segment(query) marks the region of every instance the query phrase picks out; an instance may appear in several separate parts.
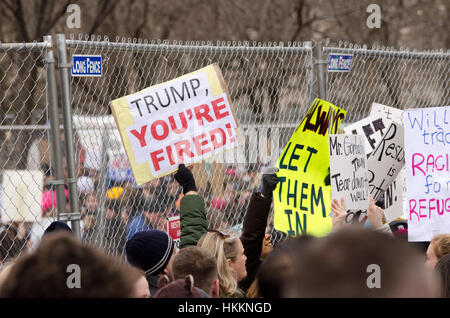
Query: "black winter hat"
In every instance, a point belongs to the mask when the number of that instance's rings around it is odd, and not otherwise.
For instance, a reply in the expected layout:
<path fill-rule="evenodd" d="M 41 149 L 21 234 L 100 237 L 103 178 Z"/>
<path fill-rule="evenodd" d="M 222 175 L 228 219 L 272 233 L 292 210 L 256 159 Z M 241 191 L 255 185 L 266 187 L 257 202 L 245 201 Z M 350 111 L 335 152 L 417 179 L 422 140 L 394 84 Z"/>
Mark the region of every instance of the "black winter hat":
<path fill-rule="evenodd" d="M 137 232 L 131 239 L 127 241 L 125 248 L 127 260 L 132 265 L 144 270 L 147 275 L 157 275 L 163 272 L 167 265 L 172 255 L 174 247 L 174 243 L 171 237 L 165 232 L 158 230 L 149 230 L 145 231 Z"/>
<path fill-rule="evenodd" d="M 72 232 L 71 228 L 65 223 L 60 221 L 53 221 L 45 230 L 43 236 L 44 236 L 53 232 L 60 231 L 65 231 Z"/>

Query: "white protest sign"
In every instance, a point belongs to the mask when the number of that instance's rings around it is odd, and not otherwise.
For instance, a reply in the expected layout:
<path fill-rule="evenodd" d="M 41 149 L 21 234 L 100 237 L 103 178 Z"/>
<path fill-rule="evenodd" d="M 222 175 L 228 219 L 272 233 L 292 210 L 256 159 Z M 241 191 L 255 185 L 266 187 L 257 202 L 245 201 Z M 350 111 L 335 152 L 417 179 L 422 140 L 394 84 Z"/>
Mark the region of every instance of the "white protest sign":
<path fill-rule="evenodd" d="M 402 168 L 398 176 L 388 188 L 385 193 L 385 209 L 384 209 L 386 220 L 390 222 L 398 218 L 405 218 L 406 212 L 406 205 L 404 204 L 406 201 L 406 185 L 405 180 L 406 176 L 405 172 L 405 168 Z M 370 116 L 381 117 L 389 121 L 393 121 L 403 125 L 403 110 L 377 103 L 372 103 Z"/>
<path fill-rule="evenodd" d="M 44 176 L 42 172 L 38 170 L 5 170 L 3 173 L 3 206 L 2 221 L 5 222 L 9 221 L 20 222 L 34 222 L 41 219 L 42 207 L 42 196 Z"/>
<path fill-rule="evenodd" d="M 403 128 L 399 123 L 392 122 L 388 129 L 385 132 L 384 136 L 375 149 L 370 155 L 368 159 L 369 188 L 369 192 L 373 197 L 375 201 L 383 194 L 396 178 L 405 162 L 404 145 L 404 133 Z"/>
<path fill-rule="evenodd" d="M 381 117 L 391 121 L 394 121 L 403 125 L 403 110 L 396 108 L 384 105 L 377 103 L 372 103 L 370 115 L 372 117 Z"/>
<path fill-rule="evenodd" d="M 412 109 L 404 111 L 406 167 L 408 221 L 408 240 L 413 242 L 420 241 L 430 241 L 435 235 L 450 232 L 450 177 L 449 173 L 450 131 L 450 106 L 422 109 Z"/>
<path fill-rule="evenodd" d="M 329 134 L 330 171 L 331 196 L 336 199 L 344 198 L 347 210 L 367 210 L 369 205 L 367 169 L 366 154 L 364 146 L 365 141 L 363 136 L 357 135 Z"/>
<path fill-rule="evenodd" d="M 395 219 L 402 218 L 406 219 L 406 185 L 405 180 L 406 176 L 405 167 L 403 167 L 397 177 L 387 189 L 384 193 L 385 197 L 384 203 L 385 205 L 384 212 L 387 222 L 389 223 L 395 220 Z"/>
<path fill-rule="evenodd" d="M 384 134 L 391 123 L 391 121 L 379 116 L 369 116 L 357 122 L 352 124 L 345 127 L 344 130 L 346 134 L 352 134 L 361 135 L 365 136 L 365 143 L 366 155 L 372 152 L 378 144 L 381 139 L 383 138 Z"/>
<path fill-rule="evenodd" d="M 227 150 L 237 147 L 242 139 L 238 127 L 238 123 L 234 115 L 230 99 L 219 67 L 214 64 L 194 72 L 164 83 L 147 88 L 137 93 L 117 99 L 111 102 L 111 106 L 137 185 L 145 183 L 155 178 L 169 174 L 177 169 L 179 163 L 189 164 L 201 161 Z"/>

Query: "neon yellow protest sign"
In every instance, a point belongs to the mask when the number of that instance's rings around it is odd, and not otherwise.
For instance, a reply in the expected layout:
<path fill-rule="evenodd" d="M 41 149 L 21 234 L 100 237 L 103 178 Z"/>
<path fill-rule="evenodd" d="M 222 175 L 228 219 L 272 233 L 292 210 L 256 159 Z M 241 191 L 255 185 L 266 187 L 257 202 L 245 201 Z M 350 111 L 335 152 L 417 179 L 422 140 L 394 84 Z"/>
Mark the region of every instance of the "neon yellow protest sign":
<path fill-rule="evenodd" d="M 329 170 L 329 141 L 328 134 L 336 134 L 347 112 L 326 101 L 316 98 L 305 117 L 297 128 L 284 149 L 277 163 L 279 183 L 274 191 L 274 228 L 291 236 L 306 234 L 317 236 L 324 236 L 331 231 L 331 219 L 328 215 L 331 203 L 331 191 L 330 186 L 325 186 L 324 182 Z"/>

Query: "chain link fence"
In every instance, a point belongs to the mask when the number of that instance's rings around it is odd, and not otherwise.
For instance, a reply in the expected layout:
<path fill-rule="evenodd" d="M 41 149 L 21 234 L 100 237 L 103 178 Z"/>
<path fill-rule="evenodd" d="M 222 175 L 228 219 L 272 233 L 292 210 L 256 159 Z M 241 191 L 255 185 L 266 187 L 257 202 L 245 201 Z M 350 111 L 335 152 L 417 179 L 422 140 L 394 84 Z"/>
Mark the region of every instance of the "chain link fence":
<path fill-rule="evenodd" d="M 450 71 L 450 54 L 442 51 L 436 52 L 420 52 L 405 50 L 398 51 L 393 48 L 377 47 L 370 48 L 340 43 L 334 47 L 324 47 L 324 53 L 342 53 L 353 54 L 353 64 L 350 73 L 344 73 L 330 72 L 326 74 L 328 91 L 327 97 L 333 104 L 341 106 L 348 111 L 345 122 L 350 123 L 357 121 L 369 115 L 370 105 L 374 102 L 401 109 L 433 107 L 449 105 L 450 99 L 449 77 Z"/>
<path fill-rule="evenodd" d="M 51 169 L 52 163 L 47 123 L 46 84 L 46 65 L 44 60 L 47 52 L 47 44 L 43 43 L 11 44 L 0 44 L 0 211 L 1 215 L 0 236 L 0 260 L 3 262 L 16 256 L 23 250 L 31 247 L 31 241 L 37 241 L 42 234 L 47 224 L 42 217 L 43 206 L 51 201 L 51 197 L 45 198 L 50 200 L 44 203 L 44 196 L 40 196 L 43 190 L 50 194 L 49 182 L 51 178 Z M 47 209 L 48 219 L 56 219 L 56 209 Z"/>
<path fill-rule="evenodd" d="M 221 69 L 230 94 L 235 112 L 245 138 L 245 145 L 233 154 L 235 161 L 228 158 L 194 164 L 193 171 L 200 194 L 205 198 L 209 229 L 240 228 L 252 192 L 257 190 L 264 167 L 274 165 L 280 153 L 315 97 L 321 97 L 347 110 L 346 124 L 368 116 L 371 103 L 375 102 L 399 108 L 442 106 L 450 103 L 448 80 L 450 54 L 441 52 L 422 52 L 396 51 L 384 48 L 369 49 L 355 46 L 326 46 L 315 53 L 318 43 L 269 43 L 265 44 L 242 42 L 145 42 L 128 39 L 117 39 L 114 43 L 105 38 L 87 38 L 67 39 L 64 43 L 70 61 L 72 55 L 102 55 L 103 77 L 70 77 L 70 100 L 72 105 L 78 205 L 81 211 L 81 234 L 83 239 L 112 254 L 123 257 L 124 244 L 136 231 L 148 228 L 163 229 L 167 218 L 178 214 L 181 189 L 171 176 L 160 178 L 140 187 L 136 187 L 110 108 L 112 100 L 191 72 L 216 62 Z M 7 169 L 40 169 L 45 176 L 42 189 L 51 189 L 53 173 L 49 144 L 50 137 L 46 117 L 46 99 L 45 65 L 42 61 L 46 53 L 46 45 L 40 45 L 33 49 L 24 47 L 22 53 L 3 49 L 0 53 L 0 102 L 0 153 L 8 158 L 17 155 L 17 160 L 6 159 L 0 162 L 0 168 L 4 177 Z M 351 71 L 347 73 L 328 73 L 320 64 L 326 64 L 326 55 L 332 52 L 352 53 L 354 57 Z M 25 50 L 31 50 L 29 56 L 36 58 L 27 63 L 39 74 L 34 80 L 33 90 L 26 94 L 19 88 L 27 83 L 30 72 L 19 78 L 13 76 L 26 66 Z M 34 233 L 33 223 L 45 228 L 42 215 L 35 215 L 35 221 L 25 223 L 31 241 L 38 239 L 39 233 Z M 35 166 L 23 163 L 24 154 L 42 143 L 45 149 L 35 156 Z M 13 125 L 19 125 L 16 135 L 26 133 L 15 148 L 13 139 L 6 143 L 6 132 L 13 135 Z M 267 230 L 276 245 L 285 235 L 273 230 L 272 212 Z M 41 109 L 39 121 L 20 121 L 25 112 Z M 3 219 L 10 212 L 3 209 L 2 214 L 3 227 L 12 228 Z M 32 129 L 30 123 L 43 125 L 40 130 Z M 2 262 L 14 255 L 10 252 L 3 256 Z M 29 105 L 17 103 L 18 99 L 28 101 Z M 22 236 L 15 234 L 12 241 L 18 241 Z M 14 117 L 12 109 L 16 109 L 18 115 Z M 2 245 L 6 238 L 0 237 Z M 50 223 L 54 218 L 45 218 Z M 44 202 L 35 197 L 36 202 Z"/>
<path fill-rule="evenodd" d="M 115 254 L 121 254 L 125 240 L 143 228 L 163 228 L 167 217 L 177 215 L 179 211 L 178 200 L 182 191 L 172 176 L 157 179 L 139 188 L 134 186 L 126 157 L 109 106 L 111 100 L 136 92 L 146 87 L 172 79 L 217 62 L 221 69 L 232 99 L 236 115 L 246 139 L 245 145 L 237 155 L 241 160 L 223 160 L 194 164 L 193 171 L 200 194 L 205 198 L 209 229 L 240 228 L 252 192 L 258 187 L 263 167 L 274 164 L 281 148 L 287 141 L 303 115 L 309 100 L 311 49 L 303 46 L 279 47 L 274 43 L 269 46 L 252 46 L 247 43 L 152 43 L 92 41 L 78 39 L 66 41 L 71 55 L 102 55 L 104 77 L 100 78 L 73 77 L 71 84 L 75 129 L 81 145 L 78 151 L 80 172 L 83 177 L 79 179 L 80 205 L 85 216 L 84 228 L 85 238 Z M 92 221 L 86 222 L 92 212 Z"/>

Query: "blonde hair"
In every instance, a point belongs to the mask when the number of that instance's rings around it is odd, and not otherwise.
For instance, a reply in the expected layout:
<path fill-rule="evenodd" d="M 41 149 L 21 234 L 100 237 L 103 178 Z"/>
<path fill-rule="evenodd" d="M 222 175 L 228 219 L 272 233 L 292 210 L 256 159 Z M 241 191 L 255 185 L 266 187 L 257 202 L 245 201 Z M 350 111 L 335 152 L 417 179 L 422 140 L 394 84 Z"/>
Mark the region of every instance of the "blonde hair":
<path fill-rule="evenodd" d="M 234 261 L 237 255 L 236 243 L 239 238 L 237 235 L 231 235 L 216 231 L 212 231 L 204 234 L 197 243 L 197 246 L 207 249 L 213 253 L 217 261 L 219 285 L 219 297 L 227 298 L 232 297 L 236 297 L 237 295 L 242 293 L 238 288 L 236 279 L 234 273 L 228 269 L 228 259 Z"/>
<path fill-rule="evenodd" d="M 431 240 L 430 244 L 434 243 L 433 247 L 433 250 L 438 259 L 445 255 L 450 254 L 450 234 L 441 234 L 436 236 Z"/>

